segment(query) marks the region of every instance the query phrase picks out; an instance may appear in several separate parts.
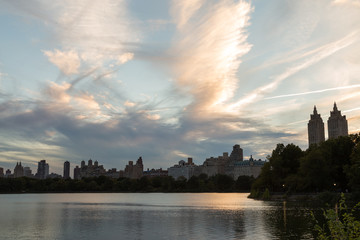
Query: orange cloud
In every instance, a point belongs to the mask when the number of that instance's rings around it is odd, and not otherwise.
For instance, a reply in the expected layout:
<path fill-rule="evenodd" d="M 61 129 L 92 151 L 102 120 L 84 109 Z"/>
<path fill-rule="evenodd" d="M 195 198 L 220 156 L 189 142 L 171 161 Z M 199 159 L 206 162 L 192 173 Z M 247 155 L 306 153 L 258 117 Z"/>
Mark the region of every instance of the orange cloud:
<path fill-rule="evenodd" d="M 48 58 L 50 62 L 51 62 L 59 68 L 64 74 L 69 75 L 78 73 L 78 70 L 81 64 L 80 59 L 76 51 L 72 50 L 68 51 L 63 51 L 63 52 L 57 49 L 56 48 L 53 52 L 49 51 L 44 51 L 44 53 Z"/>
<path fill-rule="evenodd" d="M 236 3 L 228 1 L 221 1 L 215 6 L 211 7 L 203 6 L 206 9 L 195 10 L 201 5 L 201 1 L 196 1 L 193 6 L 188 1 L 176 3 L 175 6 L 182 6 L 182 9 L 192 8 L 192 12 L 185 16 L 174 15 L 173 17 L 177 23 L 182 28 L 178 32 L 177 40 L 174 45 L 173 50 L 174 55 L 178 56 L 179 60 L 175 62 L 173 70 L 174 70 L 176 82 L 179 87 L 191 94 L 194 100 L 192 105 L 187 108 L 193 115 L 204 116 L 211 112 L 222 112 L 224 104 L 232 98 L 237 86 L 236 72 L 241 62 L 240 57 L 247 53 L 251 49 L 251 45 L 246 42 L 247 36 L 245 29 L 249 23 L 251 8 L 250 4 L 243 2 Z M 191 19 L 191 14 L 195 14 Z M 206 13 L 202 15 L 205 10 Z"/>

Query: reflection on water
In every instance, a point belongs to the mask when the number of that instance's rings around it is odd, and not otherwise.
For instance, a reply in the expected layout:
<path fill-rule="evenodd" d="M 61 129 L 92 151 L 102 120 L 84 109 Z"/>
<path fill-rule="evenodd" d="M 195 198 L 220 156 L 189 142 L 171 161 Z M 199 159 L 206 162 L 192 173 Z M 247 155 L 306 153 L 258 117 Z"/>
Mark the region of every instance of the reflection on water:
<path fill-rule="evenodd" d="M 74 239 L 106 239 L 293 239 L 311 239 L 311 221 L 309 210 L 303 207 L 288 203 L 255 201 L 247 198 L 248 194 L 236 193 L 198 193 L 189 194 L 138 193 L 134 194 L 28 194 L 0 195 L 0 239 Z"/>

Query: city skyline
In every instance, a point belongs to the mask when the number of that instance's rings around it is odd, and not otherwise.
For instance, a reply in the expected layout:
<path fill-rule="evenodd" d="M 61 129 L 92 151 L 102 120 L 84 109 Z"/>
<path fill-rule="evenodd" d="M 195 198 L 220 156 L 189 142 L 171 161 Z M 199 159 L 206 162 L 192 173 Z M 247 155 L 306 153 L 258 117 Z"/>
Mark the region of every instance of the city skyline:
<path fill-rule="evenodd" d="M 234 143 L 240 143 L 244 150 L 244 157 L 254 156 L 263 159 L 274 149 L 277 143 L 293 143 L 306 150 L 308 144 L 306 122 L 315 104 L 323 119 L 328 119 L 332 104 L 336 102 L 343 115 L 347 117 L 349 134 L 360 132 L 359 88 L 360 60 L 358 53 L 360 49 L 360 4 L 354 0 L 274 2 L 221 0 L 215 1 L 194 0 L 176 1 L 155 0 L 150 2 L 134 1 L 97 0 L 57 1 L 51 3 L 46 1 L 0 0 L 0 28 L 3 34 L 0 42 L 0 167 L 13 169 L 17 161 L 34 169 L 41 158 L 51 162 L 52 172 L 62 173 L 64 161 L 69 161 L 72 167 L 84 159 L 99 159 L 107 170 L 112 167 L 120 168 L 142 155 L 146 166 L 159 168 L 189 157 L 200 163 L 207 157 L 215 156 Z"/>

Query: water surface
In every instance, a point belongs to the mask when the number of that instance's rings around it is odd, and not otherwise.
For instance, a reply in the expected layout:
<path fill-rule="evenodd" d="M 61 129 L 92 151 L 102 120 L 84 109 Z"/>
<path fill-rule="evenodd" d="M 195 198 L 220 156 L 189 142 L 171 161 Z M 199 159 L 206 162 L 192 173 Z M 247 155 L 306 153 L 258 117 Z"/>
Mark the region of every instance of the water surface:
<path fill-rule="evenodd" d="M 88 240 L 95 239 L 312 239 L 310 210 L 297 205 L 293 206 L 279 202 L 265 202 L 248 199 L 247 194 L 239 193 L 85 193 L 80 194 L 11 194 L 0 195 L 0 239 L 84 239 Z"/>

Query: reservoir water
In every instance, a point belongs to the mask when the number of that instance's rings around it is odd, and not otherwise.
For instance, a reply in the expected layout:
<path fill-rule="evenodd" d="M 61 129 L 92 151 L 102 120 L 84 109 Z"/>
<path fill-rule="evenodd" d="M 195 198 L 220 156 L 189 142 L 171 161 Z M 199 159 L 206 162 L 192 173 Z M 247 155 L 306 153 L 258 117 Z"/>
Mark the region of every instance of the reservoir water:
<path fill-rule="evenodd" d="M 288 203 L 278 202 L 265 202 L 248 199 L 246 193 L 82 193 L 78 194 L 6 194 L 0 195 L 0 239 L 27 239 L 31 240 L 40 239 L 82 239 L 86 240 L 97 239 L 253 239 L 312 239 L 311 230 L 313 226 L 309 209 Z"/>

